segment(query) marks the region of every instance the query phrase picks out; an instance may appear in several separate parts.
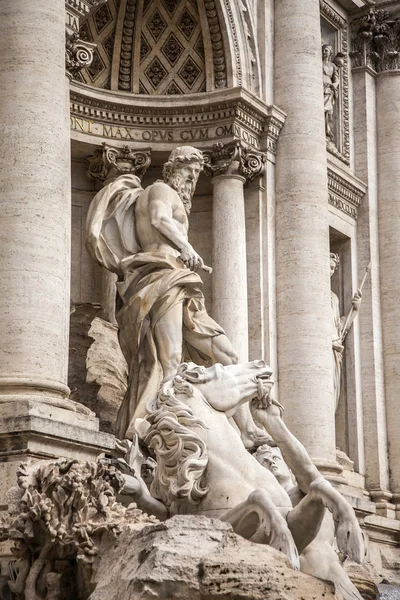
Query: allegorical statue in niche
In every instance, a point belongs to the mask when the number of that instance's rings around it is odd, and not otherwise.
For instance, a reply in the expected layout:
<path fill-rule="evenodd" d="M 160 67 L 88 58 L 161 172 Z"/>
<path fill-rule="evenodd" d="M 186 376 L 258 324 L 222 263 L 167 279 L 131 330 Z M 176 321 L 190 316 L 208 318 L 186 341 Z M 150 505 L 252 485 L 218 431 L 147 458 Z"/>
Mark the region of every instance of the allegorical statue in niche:
<path fill-rule="evenodd" d="M 333 122 L 333 114 L 334 106 L 338 98 L 340 78 L 339 69 L 343 67 L 344 64 L 343 59 L 345 54 L 338 52 L 332 61 L 333 51 L 332 45 L 324 44 L 322 47 L 323 84 L 325 120 L 325 128 L 326 136 L 330 141 L 334 142 Z"/>
<path fill-rule="evenodd" d="M 209 269 L 188 241 L 189 216 L 192 198 L 204 161 L 201 151 L 189 146 L 182 146 L 173 151 L 163 169 L 163 179 L 155 182 L 144 190 L 138 178 L 131 174 L 123 175 L 108 183 L 94 198 L 89 209 L 87 224 L 87 247 L 91 255 L 104 267 L 118 275 L 117 319 L 120 345 L 128 364 L 129 373 L 128 390 L 118 415 L 117 434 L 120 438 L 132 437 L 135 418 L 145 416 L 148 401 L 155 398 L 163 378 L 174 375 L 180 363 L 187 359 L 207 366 L 215 363 L 228 364 L 237 363 L 237 356 L 222 328 L 207 313 L 202 289 L 202 281 L 196 269 Z M 248 406 L 238 408 L 233 417 L 241 432 L 242 438 L 247 447 L 265 441 L 265 433 L 254 425 Z"/>
<path fill-rule="evenodd" d="M 340 316 L 340 306 L 338 297 L 332 290 L 331 292 L 332 326 L 333 371 L 335 410 L 336 411 L 340 400 L 342 367 L 344 347 L 344 341 L 360 308 L 362 296 L 362 288 L 365 278 L 360 287 L 354 295 L 352 299 L 352 308 L 347 316 Z M 338 254 L 330 253 L 330 268 L 331 278 L 340 262 Z"/>

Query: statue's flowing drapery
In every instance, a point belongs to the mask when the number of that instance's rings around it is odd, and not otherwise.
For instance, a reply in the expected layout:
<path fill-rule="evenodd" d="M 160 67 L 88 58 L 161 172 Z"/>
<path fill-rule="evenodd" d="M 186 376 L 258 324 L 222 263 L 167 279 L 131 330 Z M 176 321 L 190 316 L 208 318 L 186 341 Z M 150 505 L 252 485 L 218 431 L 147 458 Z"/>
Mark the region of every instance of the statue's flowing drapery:
<path fill-rule="evenodd" d="M 205 307 L 201 278 L 173 255 L 142 252 L 136 236 L 135 219 L 135 203 L 142 190 L 138 177 L 127 175 L 118 178 L 104 187 L 93 199 L 87 218 L 87 246 L 90 253 L 102 266 L 117 274 L 119 279 L 117 285 L 121 307 L 117 313 L 120 345 L 128 364 L 129 374 L 128 389 L 118 415 L 116 436 L 120 438 L 131 437 L 133 432 L 134 418 L 145 416 L 147 402 L 155 398 L 163 377 L 163 371 L 159 360 L 154 332 L 155 323 L 169 310 L 181 302 L 183 311 L 183 358 L 201 364 L 210 365 L 215 362 L 212 349 L 212 338 L 225 332 L 207 313 Z M 196 347 L 196 339 L 202 339 L 201 350 Z"/>

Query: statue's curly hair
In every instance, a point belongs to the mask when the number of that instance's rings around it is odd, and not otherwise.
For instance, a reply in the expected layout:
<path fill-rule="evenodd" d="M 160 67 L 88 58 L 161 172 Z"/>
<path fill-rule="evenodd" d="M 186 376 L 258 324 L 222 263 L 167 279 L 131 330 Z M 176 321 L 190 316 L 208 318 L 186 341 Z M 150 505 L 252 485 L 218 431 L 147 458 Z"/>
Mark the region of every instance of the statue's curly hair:
<path fill-rule="evenodd" d="M 174 149 L 171 153 L 168 160 L 163 167 L 163 179 L 165 183 L 169 180 L 171 172 L 176 164 L 183 163 L 198 162 L 203 169 L 204 164 L 204 160 L 203 153 L 199 149 L 189 146 L 181 146 Z"/>
<path fill-rule="evenodd" d="M 208 491 L 208 487 L 202 484 L 202 478 L 208 463 L 208 457 L 206 445 L 202 439 L 189 427 L 195 425 L 205 427 L 202 421 L 196 419 L 190 407 L 177 398 L 177 394 L 184 394 L 188 397 L 193 396 L 193 386 L 179 374 L 164 383 L 147 417 L 150 426 L 143 440 L 146 445 L 154 451 L 157 459 L 157 466 L 155 476 L 151 488 L 152 496 L 162 501 L 168 508 L 172 514 L 179 514 L 182 501 L 198 504 Z"/>

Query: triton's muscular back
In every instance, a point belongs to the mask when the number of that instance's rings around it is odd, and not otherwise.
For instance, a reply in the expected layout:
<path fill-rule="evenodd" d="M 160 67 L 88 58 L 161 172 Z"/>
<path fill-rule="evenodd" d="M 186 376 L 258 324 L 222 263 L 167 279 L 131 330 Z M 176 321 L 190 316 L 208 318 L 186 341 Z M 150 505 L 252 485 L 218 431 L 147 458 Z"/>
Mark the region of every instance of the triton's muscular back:
<path fill-rule="evenodd" d="M 136 221 L 136 229 L 140 245 L 144 252 L 163 252 L 177 256 L 188 241 L 188 220 L 184 205 L 176 191 L 167 184 L 161 181 L 157 181 L 146 189 L 139 197 L 136 203 L 135 213 Z"/>

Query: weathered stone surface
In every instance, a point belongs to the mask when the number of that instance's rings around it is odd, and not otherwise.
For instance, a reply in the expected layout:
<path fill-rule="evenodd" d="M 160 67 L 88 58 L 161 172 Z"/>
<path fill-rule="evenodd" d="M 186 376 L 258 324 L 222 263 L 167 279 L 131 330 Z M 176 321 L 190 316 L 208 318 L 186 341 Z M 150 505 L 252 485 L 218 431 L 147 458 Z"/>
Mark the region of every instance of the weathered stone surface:
<path fill-rule="evenodd" d="M 88 335 L 94 341 L 88 350 L 86 360 L 87 375 L 86 380 L 88 385 L 95 384 L 98 389 L 96 401 L 90 408 L 95 411 L 100 420 L 100 426 L 103 431 L 114 432 L 117 414 L 125 394 L 127 386 L 128 373 L 127 364 L 120 347 L 118 340 L 118 327 L 97 317 L 92 322 Z"/>
<path fill-rule="evenodd" d="M 73 395 L 73 399 L 80 402 L 92 410 L 99 419 L 101 432 L 114 433 L 117 412 L 125 394 L 127 382 L 127 367 L 118 342 L 118 328 L 96 316 L 101 308 L 98 304 L 83 303 L 75 305 L 71 317 L 69 368 L 69 383 Z"/>
<path fill-rule="evenodd" d="M 95 589 L 89 600 L 142 600 L 175 598 L 173 600 L 226 600 L 321 600 L 328 600 L 336 598 L 330 584 L 291 569 L 284 555 L 267 546 L 251 543 L 234 534 L 230 525 L 217 520 L 204 517 L 176 516 L 166 522 L 146 527 L 140 531 L 125 530 L 116 540 L 100 548 L 94 576 Z"/>

